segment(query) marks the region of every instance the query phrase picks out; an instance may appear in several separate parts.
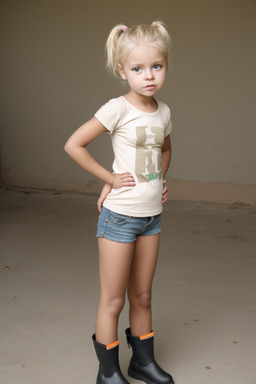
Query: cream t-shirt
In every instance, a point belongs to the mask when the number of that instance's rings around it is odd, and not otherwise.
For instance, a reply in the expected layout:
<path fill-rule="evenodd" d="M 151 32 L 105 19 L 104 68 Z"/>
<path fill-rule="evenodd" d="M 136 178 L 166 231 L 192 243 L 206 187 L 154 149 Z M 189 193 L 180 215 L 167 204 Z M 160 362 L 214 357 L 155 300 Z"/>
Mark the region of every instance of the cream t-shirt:
<path fill-rule="evenodd" d="M 161 168 L 161 164 L 162 154 L 161 149 L 164 142 L 164 138 L 170 134 L 172 128 L 171 119 L 171 115 L 169 107 L 161 101 L 157 101 L 158 109 L 154 112 L 150 113 L 139 110 L 127 101 L 125 97 L 121 97 L 112 99 L 100 108 L 95 115 L 98 120 L 103 124 L 110 134 L 114 153 L 113 172 L 118 173 L 130 172 L 135 180 L 136 186 L 132 187 L 124 187 L 117 189 L 112 189 L 104 202 L 104 207 L 118 213 L 125 215 L 139 217 L 147 217 L 156 215 L 162 212 L 162 201 L 163 178 Z"/>

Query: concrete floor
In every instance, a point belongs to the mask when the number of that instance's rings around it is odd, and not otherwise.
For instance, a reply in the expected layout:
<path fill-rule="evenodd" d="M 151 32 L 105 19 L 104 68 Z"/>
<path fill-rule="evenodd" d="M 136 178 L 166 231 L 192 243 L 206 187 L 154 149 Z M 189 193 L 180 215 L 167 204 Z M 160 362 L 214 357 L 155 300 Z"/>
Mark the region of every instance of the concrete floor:
<path fill-rule="evenodd" d="M 2 188 L 0 192 L 0 242 L 0 294 L 1 304 L 0 327 L 0 384 L 96 384 L 97 364 L 91 340 L 99 295 L 97 247 L 95 232 L 97 217 L 96 196 L 40 191 L 33 191 Z M 153 306 L 154 310 L 155 349 L 158 362 L 173 375 L 177 384 L 256 384 L 255 356 L 256 352 L 256 207 L 185 202 L 168 202 L 165 206 L 159 262 L 154 284 Z M 127 379 L 127 367 L 131 351 L 127 347 L 123 332 L 127 325 L 127 304 L 120 318 L 120 364 Z M 129 378 L 131 384 L 140 382 Z"/>

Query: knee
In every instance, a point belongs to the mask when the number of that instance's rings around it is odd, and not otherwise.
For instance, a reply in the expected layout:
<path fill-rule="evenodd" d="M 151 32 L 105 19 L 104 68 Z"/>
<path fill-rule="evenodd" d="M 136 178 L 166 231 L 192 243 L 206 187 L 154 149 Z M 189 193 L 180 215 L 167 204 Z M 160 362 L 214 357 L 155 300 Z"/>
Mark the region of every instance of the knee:
<path fill-rule="evenodd" d="M 109 309 L 110 313 L 114 316 L 119 316 L 124 306 L 125 300 L 125 298 L 123 297 L 117 297 L 111 300 L 110 299 L 109 305 Z"/>
<path fill-rule="evenodd" d="M 125 302 L 125 297 L 117 297 L 113 298 L 105 298 L 102 303 L 106 311 L 113 317 L 118 317 L 120 314 L 124 306 Z"/>
<path fill-rule="evenodd" d="M 151 292 L 140 292 L 142 293 L 133 294 L 129 294 L 128 298 L 129 298 L 130 305 L 140 307 L 147 309 L 151 307 Z"/>

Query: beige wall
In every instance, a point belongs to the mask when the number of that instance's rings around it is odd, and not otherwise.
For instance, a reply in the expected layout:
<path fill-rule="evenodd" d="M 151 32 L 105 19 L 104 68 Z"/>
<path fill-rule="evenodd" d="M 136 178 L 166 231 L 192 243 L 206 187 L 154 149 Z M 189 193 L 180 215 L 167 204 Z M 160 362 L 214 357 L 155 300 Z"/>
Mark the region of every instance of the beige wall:
<path fill-rule="evenodd" d="M 170 105 L 173 115 L 173 162 L 168 174 L 171 198 L 230 202 L 239 201 L 256 204 L 256 179 L 255 78 L 255 38 L 256 34 L 255 21 L 256 2 L 252 0 L 203 0 L 121 1 L 43 0 L 14 0 L 1 2 L 1 149 L 2 179 L 4 184 L 10 185 L 84 191 L 97 191 L 101 183 L 78 168 L 64 153 L 63 148 L 66 139 L 78 126 L 91 117 L 96 110 L 111 97 L 115 97 L 125 92 L 120 83 L 104 72 L 104 44 L 110 28 L 121 21 L 128 25 L 141 22 L 150 23 L 156 19 L 161 19 L 168 25 L 173 41 L 171 70 L 165 87 L 159 96 Z M 91 151 L 100 162 L 111 168 L 112 154 L 108 135 L 104 135 L 91 145 Z"/>

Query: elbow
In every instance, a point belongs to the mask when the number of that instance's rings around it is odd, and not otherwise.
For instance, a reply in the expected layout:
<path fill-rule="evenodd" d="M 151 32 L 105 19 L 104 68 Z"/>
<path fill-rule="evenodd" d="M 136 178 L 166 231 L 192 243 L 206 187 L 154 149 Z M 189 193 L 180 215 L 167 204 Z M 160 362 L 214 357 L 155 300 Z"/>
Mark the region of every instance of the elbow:
<path fill-rule="evenodd" d="M 64 147 L 64 151 L 68 154 L 70 153 L 70 146 L 69 141 L 67 141 Z"/>

